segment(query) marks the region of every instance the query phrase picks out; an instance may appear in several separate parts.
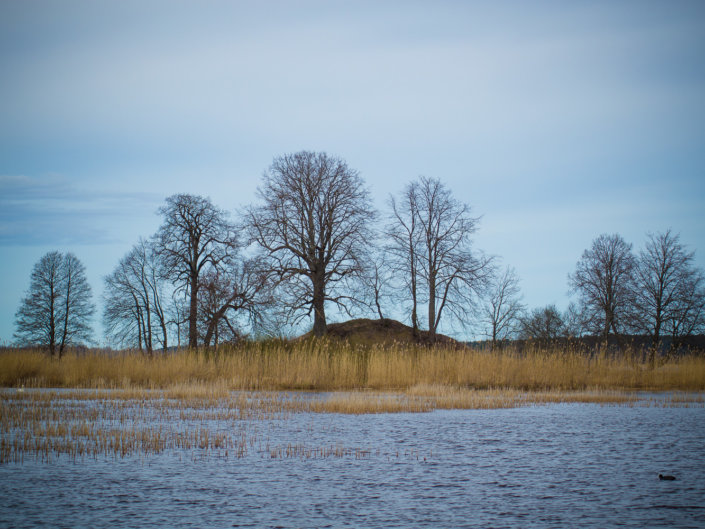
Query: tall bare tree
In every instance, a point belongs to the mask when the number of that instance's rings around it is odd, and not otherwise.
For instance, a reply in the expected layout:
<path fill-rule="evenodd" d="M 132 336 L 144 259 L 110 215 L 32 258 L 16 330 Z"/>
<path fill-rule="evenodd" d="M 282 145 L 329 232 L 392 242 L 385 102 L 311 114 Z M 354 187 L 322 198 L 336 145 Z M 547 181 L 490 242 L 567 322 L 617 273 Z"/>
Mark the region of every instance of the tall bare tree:
<path fill-rule="evenodd" d="M 91 289 L 85 275 L 85 267 L 73 253 L 63 254 L 55 250 L 44 255 L 33 267 L 29 289 L 16 314 L 16 329 L 15 338 L 19 343 L 47 347 L 52 357 L 57 354 L 61 359 L 66 346 L 78 344 L 91 339 L 90 319 L 94 311 L 94 306 L 91 301 Z"/>
<path fill-rule="evenodd" d="M 388 239 L 387 251 L 390 257 L 390 264 L 397 274 L 402 280 L 411 299 L 411 320 L 413 335 L 417 336 L 419 332 L 418 306 L 420 302 L 419 289 L 419 258 L 418 253 L 421 243 L 420 237 L 421 233 L 418 217 L 418 182 L 412 182 L 406 186 L 398 201 L 393 195 L 388 199 L 391 210 L 390 219 L 386 231 Z"/>
<path fill-rule="evenodd" d="M 165 220 L 156 235 L 157 250 L 169 277 L 182 289 L 188 293 L 189 301 L 189 347 L 194 348 L 198 347 L 198 298 L 199 280 L 204 269 L 210 266 L 218 268 L 229 263 L 239 250 L 234 225 L 228 221 L 226 212 L 215 207 L 208 198 L 186 194 L 179 194 L 166 198 L 166 205 L 158 210 Z"/>
<path fill-rule="evenodd" d="M 488 294 L 483 308 L 484 322 L 488 328 L 486 335 L 490 338 L 492 350 L 496 347 L 497 342 L 510 338 L 517 332 L 524 306 L 521 302 L 521 297 L 519 285 L 519 279 L 514 268 L 506 267 L 503 271 L 492 278 Z"/>
<path fill-rule="evenodd" d="M 400 226 L 395 230 L 389 230 L 394 237 L 394 247 L 398 252 L 403 242 L 408 252 L 409 271 L 415 290 L 421 279 L 426 287 L 428 315 L 428 329 L 432 340 L 436 335 L 443 313 L 448 312 L 459 321 L 466 321 L 475 304 L 475 298 L 484 291 L 490 278 L 492 259 L 484 256 L 472 249 L 472 236 L 477 228 L 478 219 L 471 217 L 469 206 L 456 200 L 440 180 L 420 176 L 418 181 L 407 187 L 404 194 L 404 210 L 396 210 L 393 214 Z"/>
<path fill-rule="evenodd" d="M 630 320 L 630 313 L 633 309 L 634 277 L 636 260 L 631 251 L 632 245 L 628 243 L 618 234 L 609 235 L 603 234 L 593 241 L 591 248 L 585 251 L 576 266 L 575 272 L 569 276 L 569 283 L 572 292 L 576 292 L 579 296 L 582 312 L 588 316 L 593 331 L 599 333 L 606 339 L 612 331 L 618 337 Z"/>
<path fill-rule="evenodd" d="M 113 272 L 105 278 L 104 305 L 104 322 L 107 334 L 122 344 L 136 344 L 140 350 L 145 349 L 150 356 L 153 352 L 155 343 L 159 342 L 165 351 L 168 346 L 168 312 L 164 302 L 164 279 L 161 274 L 159 260 L 152 243 L 141 239 L 120 261 Z"/>
<path fill-rule="evenodd" d="M 360 176 L 341 159 L 322 153 L 302 151 L 276 158 L 264 175 L 262 184 L 257 191 L 262 203 L 247 210 L 251 240 L 257 243 L 264 253 L 284 295 L 283 300 L 294 314 L 313 315 L 313 335 L 322 336 L 327 332 L 325 305 L 330 301 L 346 312 L 356 300 L 349 281 L 362 273 L 367 242 L 370 238 L 368 224 L 375 216 L 368 192 Z"/>

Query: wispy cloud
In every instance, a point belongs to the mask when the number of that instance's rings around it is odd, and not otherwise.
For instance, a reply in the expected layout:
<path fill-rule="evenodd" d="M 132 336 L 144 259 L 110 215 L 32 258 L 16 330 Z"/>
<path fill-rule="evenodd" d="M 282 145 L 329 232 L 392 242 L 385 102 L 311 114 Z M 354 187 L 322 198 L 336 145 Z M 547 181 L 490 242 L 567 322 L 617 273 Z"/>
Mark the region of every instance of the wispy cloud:
<path fill-rule="evenodd" d="M 84 245 L 113 243 L 117 241 L 119 230 L 114 228 L 121 218 L 152 217 L 163 197 L 155 193 L 94 190 L 79 189 L 66 178 L 54 175 L 42 177 L 0 175 L 0 246 L 27 246 L 80 244 Z"/>

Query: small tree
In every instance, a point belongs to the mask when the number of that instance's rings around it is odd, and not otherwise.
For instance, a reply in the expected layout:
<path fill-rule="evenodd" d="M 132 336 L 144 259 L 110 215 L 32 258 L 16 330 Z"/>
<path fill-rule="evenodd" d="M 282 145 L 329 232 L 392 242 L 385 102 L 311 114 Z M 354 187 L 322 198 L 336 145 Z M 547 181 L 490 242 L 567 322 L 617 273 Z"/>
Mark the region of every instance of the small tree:
<path fill-rule="evenodd" d="M 360 276 L 364 268 L 368 243 L 371 238 L 368 226 L 374 215 L 369 194 L 357 172 L 349 168 L 343 160 L 320 153 L 304 151 L 275 158 L 268 171 L 264 174 L 262 186 L 257 190 L 262 205 L 250 207 L 247 213 L 251 238 L 263 251 L 270 270 L 276 278 L 281 295 L 280 300 L 294 317 L 313 314 L 313 334 L 320 337 L 327 332 L 325 305 L 329 302 L 336 304 L 341 310 L 349 312 L 351 304 L 357 302 L 351 280 Z"/>
<path fill-rule="evenodd" d="M 491 348 L 495 348 L 498 341 L 508 339 L 518 331 L 521 315 L 524 309 L 521 299 L 518 276 L 513 268 L 507 267 L 502 273 L 493 277 L 490 284 L 489 293 L 483 307 L 484 322 L 487 328 L 486 335 L 491 341 Z"/>
<path fill-rule="evenodd" d="M 577 304 L 573 302 L 571 302 L 566 310 L 563 314 L 564 334 L 568 337 L 574 338 L 581 337 L 587 332 L 589 331 L 590 326 L 588 321 L 586 321 L 586 317 Z"/>
<path fill-rule="evenodd" d="M 563 318 L 559 310 L 553 305 L 549 305 L 545 307 L 533 309 L 530 313 L 521 319 L 521 327 L 520 334 L 523 339 L 532 339 L 546 342 L 557 339 L 565 334 L 565 330 Z"/>
<path fill-rule="evenodd" d="M 581 310 L 593 326 L 593 331 L 599 333 L 606 339 L 612 331 L 618 336 L 624 327 L 629 324 L 633 305 L 635 259 L 631 251 L 632 246 L 617 234 L 609 235 L 603 234 L 593 241 L 591 248 L 585 251 L 577 264 L 575 273 L 569 276 L 569 283 L 571 290 L 579 295 Z"/>
<path fill-rule="evenodd" d="M 91 301 L 91 289 L 85 276 L 85 268 L 76 256 L 71 253 L 63 254 L 57 251 L 46 253 L 36 264 L 32 271 L 29 290 L 22 300 L 16 315 L 16 340 L 23 344 L 46 347 L 52 357 L 56 354 L 61 358 L 66 346 L 79 344 L 91 339 L 91 330 L 89 322 L 95 309 Z"/>

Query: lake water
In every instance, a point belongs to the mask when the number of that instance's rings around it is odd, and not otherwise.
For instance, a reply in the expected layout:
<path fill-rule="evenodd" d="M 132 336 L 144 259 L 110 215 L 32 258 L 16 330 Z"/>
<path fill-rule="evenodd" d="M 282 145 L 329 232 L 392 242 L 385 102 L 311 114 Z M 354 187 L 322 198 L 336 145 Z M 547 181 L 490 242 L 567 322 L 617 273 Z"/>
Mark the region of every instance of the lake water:
<path fill-rule="evenodd" d="M 57 457 L 48 464 L 28 457 L 23 463 L 0 464 L 0 527 L 126 527 L 406 527 L 557 527 L 705 527 L 705 407 L 668 408 L 559 404 L 499 410 L 463 410 L 356 416 L 298 413 L 285 418 L 260 420 L 250 426 L 260 433 L 243 457 L 225 456 L 224 451 L 170 450 L 147 456 L 80 458 Z M 677 481 L 659 481 L 658 473 L 677 475 Z M 327 458 L 308 452 L 328 447 Z"/>

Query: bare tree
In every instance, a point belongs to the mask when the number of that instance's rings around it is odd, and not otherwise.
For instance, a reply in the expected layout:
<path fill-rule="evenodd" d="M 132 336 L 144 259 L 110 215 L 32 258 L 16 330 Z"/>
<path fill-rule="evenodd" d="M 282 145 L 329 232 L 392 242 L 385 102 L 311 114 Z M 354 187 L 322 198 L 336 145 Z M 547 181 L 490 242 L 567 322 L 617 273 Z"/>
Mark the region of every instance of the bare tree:
<path fill-rule="evenodd" d="M 168 346 L 168 320 L 167 309 L 164 304 L 164 279 L 161 274 L 159 260 L 152 243 L 141 239 L 121 260 L 113 272 L 105 278 L 104 305 L 104 320 L 106 334 L 122 344 L 136 344 L 140 350 L 145 349 L 150 356 L 153 352 L 155 343 L 160 343 L 164 351 Z"/>
<path fill-rule="evenodd" d="M 397 274 L 402 280 L 411 299 L 411 323 L 414 336 L 419 334 L 418 306 L 420 302 L 418 285 L 419 277 L 419 257 L 416 253 L 420 247 L 420 227 L 418 221 L 418 182 L 411 182 L 404 190 L 398 202 L 394 196 L 390 196 L 389 202 L 391 213 L 386 232 L 388 239 L 387 251 L 390 257 L 390 263 Z"/>
<path fill-rule="evenodd" d="M 47 347 L 52 357 L 56 354 L 61 358 L 66 346 L 79 344 L 84 340 L 89 341 L 91 337 L 90 319 L 94 311 L 94 307 L 91 301 L 91 289 L 85 276 L 85 268 L 78 258 L 71 253 L 63 254 L 57 251 L 46 253 L 36 264 L 32 271 L 29 289 L 16 314 L 16 329 L 15 338 L 20 343 Z"/>
<path fill-rule="evenodd" d="M 123 275 L 123 268 L 119 265 L 110 275 L 105 277 L 103 322 L 106 336 L 112 343 L 116 343 L 122 346 L 136 346 L 141 352 L 143 349 L 144 329 L 144 311 L 136 291 Z"/>
<path fill-rule="evenodd" d="M 381 320 L 385 320 L 384 311 L 383 307 L 387 305 L 388 301 L 391 297 L 392 281 L 392 277 L 393 271 L 383 252 L 378 252 L 372 259 L 363 277 L 363 281 L 370 299 L 368 305 L 374 309 Z"/>
<path fill-rule="evenodd" d="M 640 252 L 636 269 L 636 307 L 634 325 L 637 331 L 648 333 L 651 337 L 654 345 L 658 344 L 669 322 L 671 330 L 683 331 L 689 326 L 681 324 L 688 318 L 681 318 L 681 314 L 691 314 L 691 309 L 698 304 L 692 293 L 697 292 L 698 275 L 693 265 L 694 253 L 686 251 L 680 241 L 680 237 L 668 230 L 664 233 L 649 234 L 645 248 Z"/>
<path fill-rule="evenodd" d="M 242 334 L 241 321 L 245 317 L 252 327 L 256 327 L 262 311 L 273 302 L 270 281 L 266 270 L 259 259 L 249 259 L 236 262 L 226 268 L 218 269 L 210 268 L 203 278 L 199 293 L 201 332 L 205 346 L 215 345 L 217 347 L 220 342 L 238 340 Z"/>
<path fill-rule="evenodd" d="M 572 292 L 578 293 L 582 312 L 588 316 L 592 329 L 600 334 L 606 339 L 612 330 L 617 337 L 630 320 L 630 312 L 633 308 L 634 276 L 636 261 L 631 251 L 632 246 L 617 234 L 609 235 L 603 234 L 593 241 L 591 248 L 585 251 L 577 264 L 575 272 L 569 276 L 569 283 Z"/>
<path fill-rule="evenodd" d="M 589 322 L 580 307 L 576 303 L 571 302 L 566 310 L 563 314 L 564 332 L 565 336 L 573 338 L 578 337 L 582 337 L 590 328 Z"/>
<path fill-rule="evenodd" d="M 705 332 L 705 277 L 700 269 L 690 267 L 681 283 L 677 297 L 678 301 L 671 313 L 667 328 L 674 339 L 674 345 L 678 344 L 682 338 Z"/>
<path fill-rule="evenodd" d="M 369 194 L 357 172 L 349 168 L 343 160 L 320 153 L 302 151 L 276 158 L 264 176 L 258 195 L 263 204 L 248 208 L 249 229 L 252 241 L 257 243 L 264 252 L 282 293 L 281 303 L 286 303 L 292 314 L 314 315 L 313 334 L 320 337 L 327 332 L 325 305 L 330 301 L 346 312 L 356 300 L 349 281 L 362 273 L 366 248 L 370 238 L 368 224 L 374 217 Z"/>
<path fill-rule="evenodd" d="M 565 327 L 562 315 L 555 305 L 549 305 L 545 307 L 533 309 L 530 313 L 521 319 L 521 325 L 520 336 L 524 339 L 533 339 L 543 341 L 551 341 L 565 335 Z"/>
<path fill-rule="evenodd" d="M 518 330 L 521 315 L 524 310 L 524 306 L 521 302 L 521 297 L 519 285 L 519 279 L 514 268 L 506 267 L 502 273 L 492 278 L 488 296 L 483 307 L 484 321 L 488 328 L 486 335 L 490 338 L 492 350 L 496 347 L 497 342 L 505 340 L 514 335 Z"/>
<path fill-rule="evenodd" d="M 186 327 L 189 322 L 189 300 L 186 292 L 177 290 L 172 290 L 168 313 L 171 316 L 167 323 L 176 330 L 176 343 L 179 348 L 182 346 L 182 336 L 186 334 L 188 327 Z"/>
<path fill-rule="evenodd" d="M 450 191 L 437 179 L 422 177 L 405 189 L 403 215 L 398 214 L 400 210 L 394 210 L 394 216 L 402 228 L 389 230 L 393 237 L 393 246 L 397 252 L 404 248 L 408 251 L 409 272 L 414 294 L 420 278 L 426 286 L 428 315 L 428 327 L 430 338 L 434 338 L 445 310 L 458 321 L 466 321 L 475 304 L 475 297 L 481 295 L 490 278 L 492 260 L 472 250 L 472 234 L 476 231 L 478 219 L 471 217 L 469 206 L 454 199 Z M 415 309 L 417 299 L 412 302 Z"/>
<path fill-rule="evenodd" d="M 189 300 L 189 347 L 194 348 L 198 347 L 198 293 L 200 277 L 205 268 L 211 266 L 216 268 L 228 264 L 238 249 L 234 225 L 227 220 L 227 214 L 213 205 L 208 198 L 185 194 L 179 194 L 166 198 L 166 204 L 158 211 L 164 218 L 164 222 L 156 234 L 157 249 L 168 275 L 179 288 L 187 292 Z"/>

